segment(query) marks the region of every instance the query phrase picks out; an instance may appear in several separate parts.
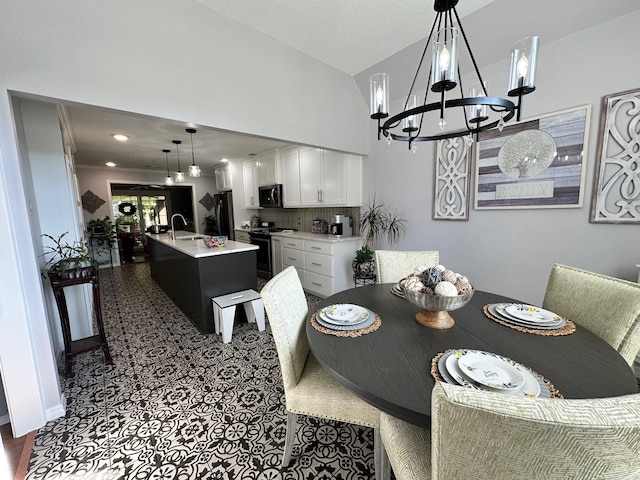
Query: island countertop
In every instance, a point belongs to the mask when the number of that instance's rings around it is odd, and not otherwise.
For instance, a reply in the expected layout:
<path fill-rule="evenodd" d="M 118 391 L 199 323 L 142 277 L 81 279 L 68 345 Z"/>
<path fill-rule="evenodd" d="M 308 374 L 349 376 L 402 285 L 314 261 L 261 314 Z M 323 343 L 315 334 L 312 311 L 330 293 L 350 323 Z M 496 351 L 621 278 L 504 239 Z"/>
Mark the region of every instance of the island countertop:
<path fill-rule="evenodd" d="M 223 247 L 209 247 L 205 246 L 202 239 L 206 236 L 185 231 L 178 231 L 175 239 L 170 238 L 167 234 L 154 234 L 146 233 L 146 236 L 161 243 L 177 250 L 191 257 L 196 258 L 208 257 L 220 255 L 237 253 L 250 251 L 260 249 L 257 245 L 250 244 L 228 240 Z"/>

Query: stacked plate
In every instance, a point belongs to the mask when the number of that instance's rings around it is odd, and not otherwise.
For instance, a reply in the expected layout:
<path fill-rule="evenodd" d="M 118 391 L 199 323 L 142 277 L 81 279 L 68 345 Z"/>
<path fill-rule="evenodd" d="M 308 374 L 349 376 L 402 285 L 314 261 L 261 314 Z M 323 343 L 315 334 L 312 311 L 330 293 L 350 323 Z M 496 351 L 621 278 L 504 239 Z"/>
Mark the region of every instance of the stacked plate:
<path fill-rule="evenodd" d="M 404 298 L 404 293 L 402 288 L 400 285 L 400 283 L 396 283 L 391 287 L 391 291 L 393 294 L 402 298 Z"/>
<path fill-rule="evenodd" d="M 318 311 L 316 316 L 316 320 L 321 326 L 336 330 L 356 330 L 372 325 L 375 319 L 375 314 L 360 306 L 352 304 L 335 304 L 323 308 Z"/>
<path fill-rule="evenodd" d="M 492 304 L 488 306 L 489 313 L 504 322 L 517 326 L 534 329 L 545 329 L 549 330 L 562 328 L 566 325 L 566 321 L 557 314 L 541 308 L 525 304 L 506 303 L 504 304 Z"/>
<path fill-rule="evenodd" d="M 543 380 L 534 375 L 525 367 L 507 358 L 493 353 L 476 350 L 461 349 L 448 352 L 438 360 L 438 369 L 443 380 L 448 383 L 460 385 L 470 388 L 503 393 L 511 395 L 531 397 L 539 397 L 551 398 L 551 393 Z"/>

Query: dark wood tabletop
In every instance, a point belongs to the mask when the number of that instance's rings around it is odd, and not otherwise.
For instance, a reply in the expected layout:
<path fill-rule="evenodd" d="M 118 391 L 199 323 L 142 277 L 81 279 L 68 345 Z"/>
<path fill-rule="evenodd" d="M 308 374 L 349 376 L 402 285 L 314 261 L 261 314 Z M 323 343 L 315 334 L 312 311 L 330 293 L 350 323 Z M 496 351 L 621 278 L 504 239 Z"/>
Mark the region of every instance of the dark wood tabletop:
<path fill-rule="evenodd" d="M 415 321 L 415 315 L 420 309 L 406 300 L 391 294 L 392 283 L 348 289 L 320 301 L 316 309 L 336 303 L 348 303 L 360 305 L 378 314 L 382 322 L 379 330 L 353 339 L 325 334 L 315 330 L 308 320 L 306 329 L 311 349 L 322 366 L 350 390 L 379 409 L 411 423 L 425 427 L 430 425 L 431 393 L 435 382 L 430 373 L 431 359 L 439 353 L 454 348 L 478 349 L 500 354 L 526 366 L 548 379 L 565 398 L 603 398 L 635 393 L 637 388 L 633 370 L 615 350 L 596 335 L 578 325 L 574 333 L 564 336 L 544 336 L 520 332 L 502 325 L 486 317 L 482 309 L 485 304 L 515 301 L 506 297 L 477 290 L 470 302 L 461 309 L 450 312 L 456 323 L 451 329 L 437 330 L 422 326 Z"/>

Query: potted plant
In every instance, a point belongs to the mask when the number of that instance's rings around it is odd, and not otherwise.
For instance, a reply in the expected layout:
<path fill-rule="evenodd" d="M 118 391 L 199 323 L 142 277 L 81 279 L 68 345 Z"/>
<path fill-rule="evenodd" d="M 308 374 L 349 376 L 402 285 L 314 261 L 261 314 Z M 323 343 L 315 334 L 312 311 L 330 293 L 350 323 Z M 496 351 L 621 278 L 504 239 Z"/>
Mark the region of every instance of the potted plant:
<path fill-rule="evenodd" d="M 98 263 L 91 254 L 88 246 L 85 242 L 79 241 L 68 242 L 63 238 L 69 233 L 66 232 L 57 237 L 47 234 L 42 234 L 42 236 L 50 241 L 52 245 L 44 245 L 45 251 L 43 255 L 46 259 L 45 263 L 41 266 L 41 271 L 44 278 L 54 276 L 66 278 L 76 278 L 87 273 L 85 267 L 97 267 Z"/>
<path fill-rule="evenodd" d="M 115 244 L 116 240 L 115 224 L 111 221 L 109 216 L 106 216 L 101 219 L 92 219 L 87 224 L 87 231 L 95 238 L 103 239 L 108 242 L 108 246 L 111 247 Z"/>
<path fill-rule="evenodd" d="M 356 275 L 372 275 L 375 271 L 375 266 L 372 249 L 374 243 L 378 240 L 385 236 L 390 244 L 395 244 L 404 232 L 405 228 L 406 220 L 401 218 L 396 211 L 390 212 L 387 206 L 383 203 L 379 203 L 374 196 L 369 205 L 361 214 L 359 224 L 360 228 L 360 232 L 363 237 L 363 247 L 357 251 L 353 263 L 353 270 Z"/>

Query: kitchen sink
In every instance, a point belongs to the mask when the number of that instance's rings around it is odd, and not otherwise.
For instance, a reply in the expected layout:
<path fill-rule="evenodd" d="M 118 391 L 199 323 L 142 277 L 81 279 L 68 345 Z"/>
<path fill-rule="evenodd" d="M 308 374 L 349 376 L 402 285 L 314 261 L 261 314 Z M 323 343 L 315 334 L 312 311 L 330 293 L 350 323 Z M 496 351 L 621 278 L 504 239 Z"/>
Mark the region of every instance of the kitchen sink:
<path fill-rule="evenodd" d="M 177 240 L 185 241 L 186 240 L 197 240 L 202 239 L 205 237 L 196 235 L 194 236 L 190 236 L 178 237 Z"/>

